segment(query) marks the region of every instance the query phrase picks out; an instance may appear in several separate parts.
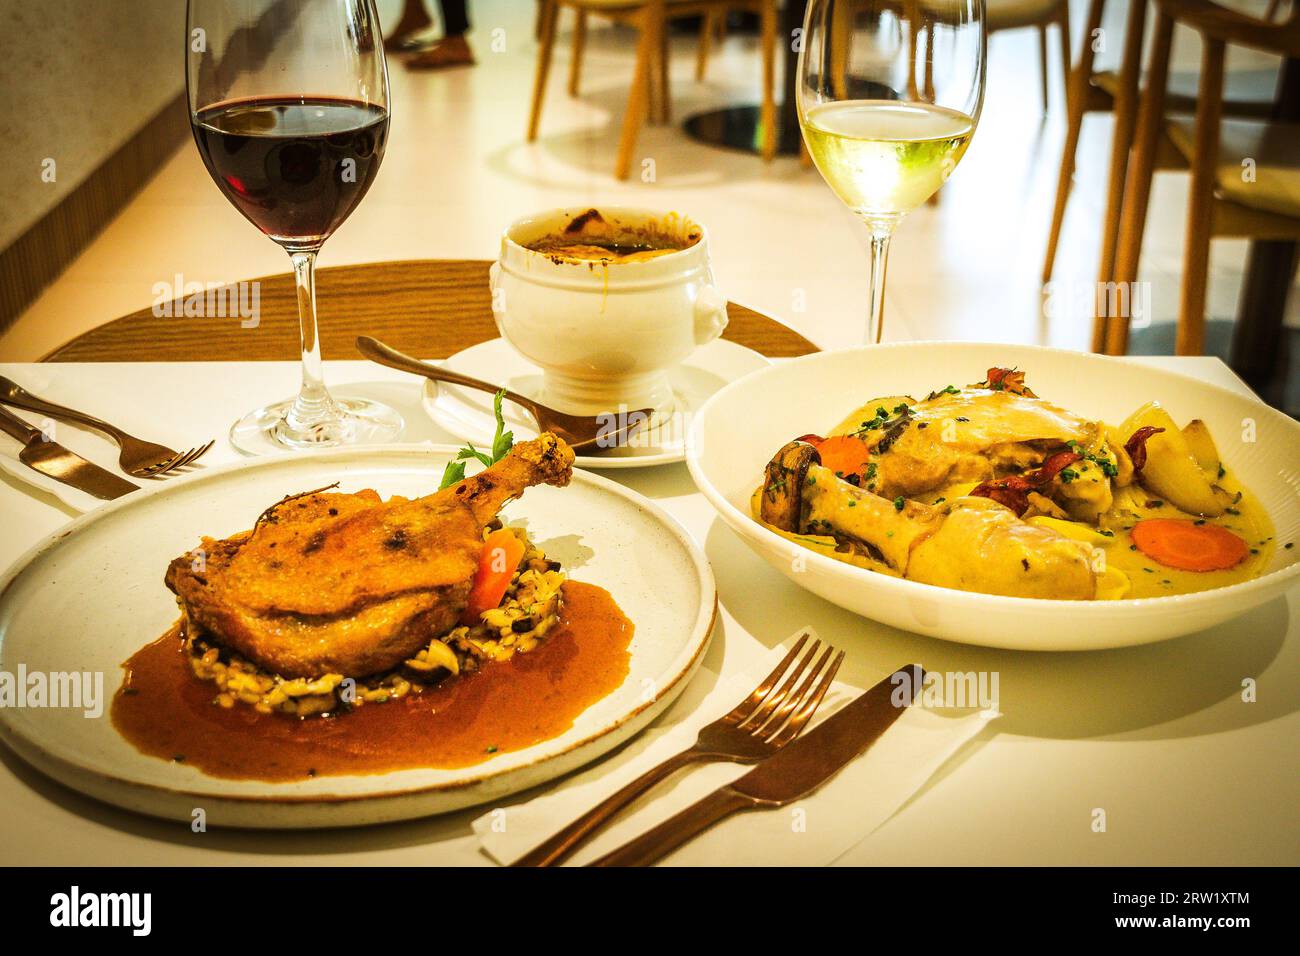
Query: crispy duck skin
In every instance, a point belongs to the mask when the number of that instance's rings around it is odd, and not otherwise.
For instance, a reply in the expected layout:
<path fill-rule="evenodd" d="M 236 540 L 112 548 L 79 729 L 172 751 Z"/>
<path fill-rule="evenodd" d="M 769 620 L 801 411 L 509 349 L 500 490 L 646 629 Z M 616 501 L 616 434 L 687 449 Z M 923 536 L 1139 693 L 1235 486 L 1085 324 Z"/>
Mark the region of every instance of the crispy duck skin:
<path fill-rule="evenodd" d="M 371 489 L 354 494 L 314 492 L 286 499 L 266 511 L 251 530 L 220 540 L 205 538 L 197 551 L 173 559 L 164 580 L 176 595 L 188 628 L 200 628 L 213 640 L 285 677 L 314 677 L 333 672 L 356 678 L 389 670 L 455 625 L 466 605 L 482 545 L 482 530 L 506 502 L 534 484 L 567 485 L 574 454 L 560 439 L 548 433 L 518 445 L 501 461 L 453 486 L 418 499 L 392 498 L 385 502 Z"/>

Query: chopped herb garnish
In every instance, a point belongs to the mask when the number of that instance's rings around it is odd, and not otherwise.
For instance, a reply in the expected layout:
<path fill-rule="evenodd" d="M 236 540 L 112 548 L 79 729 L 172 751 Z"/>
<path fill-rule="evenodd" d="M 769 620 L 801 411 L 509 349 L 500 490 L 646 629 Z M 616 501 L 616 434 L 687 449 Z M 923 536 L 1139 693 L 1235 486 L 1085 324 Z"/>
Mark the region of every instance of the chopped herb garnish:
<path fill-rule="evenodd" d="M 932 400 L 943 394 L 959 394 L 959 389 L 952 385 L 949 385 L 940 390 L 930 392 L 926 397 L 926 401 Z"/>
<path fill-rule="evenodd" d="M 901 495 L 894 499 L 893 504 L 896 511 L 902 511 L 905 505 L 905 498 Z"/>

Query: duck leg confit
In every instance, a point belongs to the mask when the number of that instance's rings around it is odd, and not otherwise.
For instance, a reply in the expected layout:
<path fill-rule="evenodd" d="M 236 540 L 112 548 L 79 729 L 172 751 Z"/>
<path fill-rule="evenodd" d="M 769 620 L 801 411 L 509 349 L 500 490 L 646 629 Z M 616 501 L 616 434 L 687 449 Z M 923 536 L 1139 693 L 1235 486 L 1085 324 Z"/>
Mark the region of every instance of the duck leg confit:
<path fill-rule="evenodd" d="M 388 670 L 455 626 L 466 606 L 483 544 L 483 530 L 504 504 L 534 484 L 567 485 L 575 455 L 563 441 L 548 433 L 516 445 L 505 458 L 483 471 L 441 491 L 417 499 L 391 498 L 384 502 L 372 489 L 349 495 L 322 491 L 293 496 L 267 509 L 251 529 L 221 540 L 205 538 L 195 551 L 172 560 L 164 581 L 177 596 L 186 629 L 196 628 L 267 669 L 286 677 L 312 677 L 334 672 L 357 678 Z"/>

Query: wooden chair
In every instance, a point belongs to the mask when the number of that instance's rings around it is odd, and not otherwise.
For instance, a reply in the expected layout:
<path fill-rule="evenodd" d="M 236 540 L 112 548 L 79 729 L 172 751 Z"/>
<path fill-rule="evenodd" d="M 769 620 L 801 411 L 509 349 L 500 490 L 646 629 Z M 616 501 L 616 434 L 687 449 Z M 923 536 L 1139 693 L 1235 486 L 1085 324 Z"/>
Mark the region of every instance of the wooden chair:
<path fill-rule="evenodd" d="M 1112 274 L 1120 206 L 1137 109 L 1140 66 L 1147 0 L 1130 0 L 1124 40 L 1122 70 L 1095 71 L 1095 33 L 1100 29 L 1106 0 L 1090 0 L 1077 60 L 1069 80 L 1067 131 L 1062 153 L 1052 220 L 1042 272 L 1042 282 L 1050 282 L 1071 189 L 1083 117 L 1090 112 L 1114 112 L 1115 120 L 1101 258 L 1101 275 Z M 1224 102 L 1224 113 L 1233 116 L 1267 117 L 1272 107 L 1271 91 L 1260 88 L 1260 79 L 1267 85 L 1271 77 L 1232 75 Z M 1167 92 L 1167 110 L 1194 114 L 1196 107 L 1195 88 L 1187 92 Z M 1161 156 L 1173 156 L 1175 146 L 1165 137 L 1160 144 Z M 1099 333 L 1093 344 L 1098 352 L 1104 347 Z M 1195 75 L 1177 78 L 1194 82 Z"/>
<path fill-rule="evenodd" d="M 1039 46 L 1043 111 L 1048 111 L 1049 99 L 1048 28 L 1055 25 L 1059 32 L 1061 67 L 1067 105 L 1070 97 L 1070 34 L 1068 0 L 986 0 L 986 27 L 989 35 L 1008 30 L 1036 27 L 1039 35 Z"/>
<path fill-rule="evenodd" d="M 1300 240 L 1300 124 L 1271 121 L 1222 119 L 1225 45 L 1236 44 L 1290 58 L 1300 57 L 1300 4 L 1295 4 L 1288 18 L 1280 24 L 1238 13 L 1210 0 L 1157 0 L 1157 15 L 1148 79 L 1139 104 L 1132 155 L 1127 173 L 1112 282 L 1125 285 L 1136 282 L 1152 177 L 1157 165 L 1161 133 L 1166 131 L 1191 174 L 1182 283 L 1175 353 L 1192 356 L 1203 353 L 1210 239 L 1227 236 L 1271 240 Z M 1197 31 L 1202 41 L 1202 62 L 1195 120 L 1166 118 L 1165 111 L 1170 52 L 1175 22 Z M 1095 328 L 1109 354 L 1125 354 L 1128 345 L 1129 321 L 1127 315 L 1109 315 L 1099 308 Z"/>
<path fill-rule="evenodd" d="M 575 12 L 574 46 L 568 86 L 571 95 L 578 95 L 588 18 L 592 14 L 634 27 L 639 33 L 633 79 L 624 115 L 615 169 L 616 178 L 626 179 L 631 169 L 632 156 L 641 125 L 650 117 L 666 124 L 670 118 L 667 20 L 695 16 L 703 17 L 706 29 L 720 10 L 751 9 L 760 14 L 763 26 L 761 39 L 763 87 L 762 117 L 764 133 L 763 157 L 770 160 L 776 153 L 775 126 L 776 114 L 774 94 L 775 76 L 776 0 L 539 0 L 540 46 L 527 137 L 529 143 L 536 140 L 555 38 L 559 9 L 569 8 Z"/>

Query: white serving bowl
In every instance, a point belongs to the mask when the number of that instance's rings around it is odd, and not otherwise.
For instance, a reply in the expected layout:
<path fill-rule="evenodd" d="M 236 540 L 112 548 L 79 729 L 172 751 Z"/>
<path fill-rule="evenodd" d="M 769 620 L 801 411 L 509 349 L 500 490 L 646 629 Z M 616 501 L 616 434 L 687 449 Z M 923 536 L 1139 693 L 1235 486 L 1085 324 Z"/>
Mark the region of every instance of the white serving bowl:
<path fill-rule="evenodd" d="M 598 206 L 602 219 L 615 233 L 644 232 L 687 244 L 676 252 L 637 262 L 596 262 L 565 260 L 526 247 L 540 239 L 563 234 L 570 223 L 593 207 L 557 208 L 516 220 L 503 233 L 500 256 L 489 271 L 494 316 L 503 339 L 543 372 L 542 402 L 574 414 L 597 414 L 613 409 L 650 407 L 664 414 L 672 410 L 673 396 L 668 372 L 700 347 L 719 337 L 727 324 L 727 301 L 715 286 L 710 266 L 707 230 L 684 215 L 624 207 Z"/>
<path fill-rule="evenodd" d="M 802 587 L 842 607 L 894 627 L 969 644 L 1032 650 L 1088 650 L 1149 643 L 1204 630 L 1284 595 L 1300 581 L 1300 547 L 1286 550 L 1283 543 L 1300 540 L 1300 423 L 1255 400 L 1181 374 L 1091 354 L 1021 345 L 918 342 L 812 354 L 753 373 L 718 392 L 695 417 L 688 442 L 688 466 L 697 485 L 725 522 L 762 557 Z M 1019 367 L 1036 393 L 1085 416 L 1117 424 L 1145 402 L 1158 399 L 1180 425 L 1195 417 L 1207 422 L 1227 466 L 1255 494 L 1272 519 L 1278 547 L 1264 576 L 1239 584 L 1193 594 L 1115 601 L 1081 602 L 1006 597 L 958 591 L 882 575 L 816 554 L 770 531 L 750 518 L 749 499 L 762 480 L 763 468 L 779 448 L 801 434 L 826 432 L 872 397 L 905 394 L 920 396 L 934 389 L 980 381 L 990 366 Z"/>

